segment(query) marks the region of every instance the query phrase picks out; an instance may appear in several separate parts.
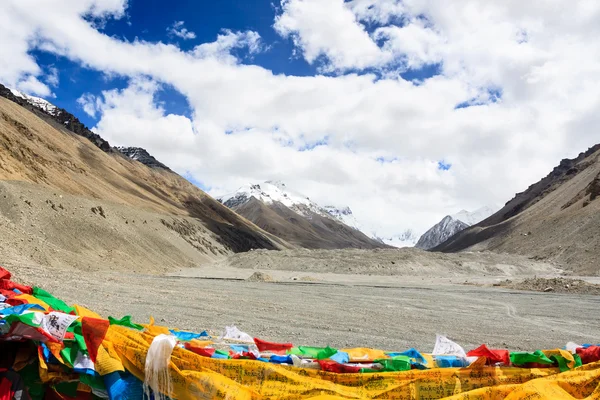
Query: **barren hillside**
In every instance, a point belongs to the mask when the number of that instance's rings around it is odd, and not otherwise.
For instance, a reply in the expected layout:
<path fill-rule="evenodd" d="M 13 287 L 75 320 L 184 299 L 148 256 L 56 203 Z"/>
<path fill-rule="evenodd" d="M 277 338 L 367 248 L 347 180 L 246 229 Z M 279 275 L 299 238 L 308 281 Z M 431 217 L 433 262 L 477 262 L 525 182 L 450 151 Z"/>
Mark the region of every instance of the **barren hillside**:
<path fill-rule="evenodd" d="M 600 143 L 581 154 L 576 158 L 564 160 L 547 176 L 523 192 L 518 194 L 495 214 L 483 221 L 457 234 L 433 250 L 437 251 L 452 252 L 466 249 L 477 250 L 491 250 L 529 255 L 537 259 L 558 263 L 562 267 L 578 274 L 600 274 Z"/>
<path fill-rule="evenodd" d="M 59 125 L 56 121 L 40 112 L 34 112 L 4 98 L 0 98 L 0 180 L 28 182 L 37 185 L 31 189 L 46 191 L 46 195 L 38 192 L 38 197 L 47 197 L 59 205 L 52 196 L 57 189 L 62 193 L 78 196 L 82 201 L 93 200 L 104 206 L 112 204 L 125 207 L 132 211 L 148 212 L 177 217 L 190 217 L 206 230 L 206 239 L 216 244 L 226 253 L 245 251 L 255 248 L 275 249 L 288 246 L 284 242 L 265 232 L 218 202 L 177 174 L 164 168 L 151 168 L 116 151 L 105 151 L 86 137 L 79 136 Z M 5 196 L 0 198 L 4 212 L 16 203 L 20 208 L 26 196 L 19 192 L 11 193 L 15 185 L 3 185 Z M 79 238 L 75 234 L 71 247 L 75 250 L 84 244 L 78 242 Z M 61 235 L 74 232 L 69 226 L 65 232 L 59 231 L 55 233 Z M 4 216 L 12 221 L 13 216 L 9 213 Z M 199 253 L 199 258 L 206 256 Z M 39 217 L 45 219 L 45 214 Z"/>

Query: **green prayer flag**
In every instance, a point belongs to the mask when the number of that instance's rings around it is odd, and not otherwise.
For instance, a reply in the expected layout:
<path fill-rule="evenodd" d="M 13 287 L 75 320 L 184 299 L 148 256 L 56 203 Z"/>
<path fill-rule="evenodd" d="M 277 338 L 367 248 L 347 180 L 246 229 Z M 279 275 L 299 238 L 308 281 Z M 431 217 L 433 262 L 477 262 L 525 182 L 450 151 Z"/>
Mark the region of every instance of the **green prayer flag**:
<path fill-rule="evenodd" d="M 406 371 L 411 369 L 411 364 L 409 356 L 404 356 L 400 355 L 389 359 L 377 359 L 373 361 L 382 365 L 383 369 L 379 370 L 379 372 Z"/>
<path fill-rule="evenodd" d="M 103 378 L 100 375 L 96 374 L 97 375 L 79 374 L 80 382 L 89 386 L 92 388 L 97 389 L 106 390 L 106 386 L 105 386 Z"/>
<path fill-rule="evenodd" d="M 87 354 L 87 345 L 83 336 L 82 329 L 82 325 L 81 320 L 77 320 L 69 327 L 68 331 L 72 332 L 75 340 L 78 345 L 80 350 Z"/>
<path fill-rule="evenodd" d="M 71 342 L 67 341 L 63 343 L 65 347 L 60 351 L 60 354 L 65 362 L 66 362 L 68 366 L 72 368 L 77 357 L 78 352 L 79 348 L 76 342 Z"/>
<path fill-rule="evenodd" d="M 65 302 L 55 297 L 46 291 L 38 287 L 33 287 L 33 296 L 49 305 L 54 310 L 63 312 L 69 314 L 76 310 L 72 307 L 68 306 Z"/>
<path fill-rule="evenodd" d="M 26 313 L 24 314 L 12 314 L 5 317 L 3 319 L 6 323 L 10 325 L 16 322 L 20 322 L 26 325 L 39 328 L 40 324 L 33 321 L 37 317 L 35 313 Z"/>
<path fill-rule="evenodd" d="M 295 355 L 306 358 L 311 358 L 321 360 L 329 358 L 335 354 L 336 354 L 338 350 L 330 347 L 329 346 L 324 348 L 318 347 L 302 346 L 291 348 L 287 353 L 290 354 Z"/>
<path fill-rule="evenodd" d="M 216 349 L 215 352 L 216 353 L 222 355 L 229 356 L 229 351 L 225 350 Z"/>
<path fill-rule="evenodd" d="M 132 316 L 127 315 L 129 316 L 125 316 L 118 320 L 110 316 L 108 318 L 110 325 L 116 325 L 123 326 L 131 328 L 138 330 L 143 330 L 144 328 L 142 325 L 136 324 L 131 321 Z"/>
<path fill-rule="evenodd" d="M 553 361 L 547 357 L 545 355 L 541 350 L 537 350 L 533 353 L 525 352 L 510 352 L 510 360 L 512 364 L 517 365 L 523 365 L 529 363 L 553 364 Z"/>
<path fill-rule="evenodd" d="M 60 394 L 61 394 L 74 398 L 78 397 L 77 396 L 77 390 L 79 383 L 78 381 L 73 381 L 71 382 L 64 382 L 58 383 L 54 385 L 55 390 Z"/>

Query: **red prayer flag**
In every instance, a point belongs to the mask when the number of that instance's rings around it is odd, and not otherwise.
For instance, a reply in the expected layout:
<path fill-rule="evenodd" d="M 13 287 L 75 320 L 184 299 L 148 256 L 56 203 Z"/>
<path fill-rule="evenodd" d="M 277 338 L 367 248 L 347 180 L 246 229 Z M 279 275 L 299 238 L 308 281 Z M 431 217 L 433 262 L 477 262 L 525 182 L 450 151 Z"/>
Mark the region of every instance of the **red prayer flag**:
<path fill-rule="evenodd" d="M 230 351 L 230 357 L 233 359 L 246 359 L 255 360 L 258 358 L 253 353 L 245 351 L 240 354 L 241 353 L 235 353 L 232 351 Z"/>
<path fill-rule="evenodd" d="M 2 267 L 0 267 L 0 280 L 9 280 L 11 277 L 11 273 L 7 270 Z"/>
<path fill-rule="evenodd" d="M 259 351 L 263 352 L 264 351 L 268 351 L 272 352 L 276 354 L 285 354 L 287 350 L 291 349 L 294 345 L 290 343 L 277 343 L 265 341 L 254 337 L 254 341 Z"/>
<path fill-rule="evenodd" d="M 316 361 L 320 364 L 322 370 L 330 372 L 339 373 L 359 373 L 363 367 L 357 366 L 351 366 L 342 364 L 332 360 L 320 360 Z"/>
<path fill-rule="evenodd" d="M 492 365 L 497 363 L 501 363 L 507 366 L 510 365 L 510 355 L 508 350 L 495 350 L 489 349 L 486 345 L 482 345 L 475 349 L 468 352 L 466 356 L 481 357 L 486 357 L 488 365 Z"/>
<path fill-rule="evenodd" d="M 582 364 L 586 364 L 598 361 L 600 361 L 600 346 L 591 346 L 587 348 L 580 347 L 576 349 L 576 353 L 581 357 Z"/>
<path fill-rule="evenodd" d="M 90 358 L 95 364 L 99 347 L 102 343 L 109 327 L 109 321 L 107 320 L 88 317 L 82 317 L 82 334 L 87 347 Z"/>
<path fill-rule="evenodd" d="M 186 349 L 195 353 L 202 356 L 210 358 L 215 353 L 215 349 L 214 348 L 200 347 L 194 346 L 189 343 L 185 343 L 184 345 Z"/>

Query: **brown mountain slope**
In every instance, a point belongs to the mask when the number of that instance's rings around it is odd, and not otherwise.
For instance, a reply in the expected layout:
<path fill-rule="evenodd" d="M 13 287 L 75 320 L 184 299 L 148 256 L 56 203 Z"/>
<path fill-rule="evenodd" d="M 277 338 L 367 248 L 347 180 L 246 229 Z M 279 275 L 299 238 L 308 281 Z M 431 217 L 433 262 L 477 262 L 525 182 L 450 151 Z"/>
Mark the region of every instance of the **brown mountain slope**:
<path fill-rule="evenodd" d="M 487 219 L 459 233 L 433 249 L 434 251 L 453 252 L 467 249 L 474 250 L 486 249 L 507 252 L 513 252 L 559 263 L 564 268 L 580 274 L 600 274 L 600 144 L 589 149 L 574 159 L 564 160 L 547 176 L 523 192 L 518 194 L 496 213 Z"/>
<path fill-rule="evenodd" d="M 221 244 L 227 252 L 247 251 L 253 248 L 275 249 L 287 246 L 284 242 L 261 230 L 253 224 L 230 210 L 178 175 L 166 169 L 148 167 L 137 161 L 132 160 L 115 151 L 104 151 L 86 138 L 70 132 L 50 117 L 44 116 L 42 112 L 33 112 L 4 98 L 0 98 L 0 180 L 23 181 L 38 184 L 49 189 L 58 189 L 66 193 L 110 202 L 157 213 L 197 218 L 215 240 Z"/>
<path fill-rule="evenodd" d="M 358 248 L 367 249 L 388 247 L 368 237 L 361 232 L 336 221 L 332 218 L 328 218 L 307 210 L 307 216 L 300 215 L 279 202 L 274 202 L 268 205 L 251 196 L 246 202 L 233 206 L 232 209 L 266 231 L 298 246 L 313 249 L 325 249 Z"/>

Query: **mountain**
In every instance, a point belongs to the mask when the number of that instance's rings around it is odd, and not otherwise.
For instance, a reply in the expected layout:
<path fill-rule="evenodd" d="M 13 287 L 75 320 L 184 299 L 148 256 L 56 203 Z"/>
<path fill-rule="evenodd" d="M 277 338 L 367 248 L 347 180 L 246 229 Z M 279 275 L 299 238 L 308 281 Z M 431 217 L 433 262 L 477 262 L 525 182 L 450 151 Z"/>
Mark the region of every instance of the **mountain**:
<path fill-rule="evenodd" d="M 323 208 L 327 213 L 334 217 L 344 224 L 348 226 L 357 230 L 362 231 L 361 226 L 348 206 L 340 208 L 331 205 L 327 205 Z"/>
<path fill-rule="evenodd" d="M 484 206 L 472 212 L 462 210 L 451 217 L 462 222 L 470 226 L 476 224 L 494 214 L 499 208 L 493 208 L 488 206 Z"/>
<path fill-rule="evenodd" d="M 243 186 L 233 193 L 220 197 L 219 201 L 265 230 L 281 238 L 290 243 L 303 247 L 315 249 L 360 248 L 378 248 L 387 246 L 367 236 L 357 229 L 358 225 L 349 208 L 337 208 L 332 206 L 322 207 L 306 196 L 287 187 L 284 183 L 277 181 L 268 181 L 260 184 L 251 184 Z"/>
<path fill-rule="evenodd" d="M 415 247 L 427 250 L 432 248 L 445 241 L 452 236 L 461 231 L 469 227 L 470 225 L 463 222 L 450 216 L 446 216 L 442 220 L 427 231 L 421 236 L 415 246 Z"/>
<path fill-rule="evenodd" d="M 375 231 L 373 234 L 373 238 L 383 244 L 393 247 L 399 248 L 410 247 L 414 247 L 417 242 L 419 238 L 412 229 L 408 229 L 403 232 L 399 234 L 388 236 L 383 237 L 379 236 Z"/>
<path fill-rule="evenodd" d="M 15 96 L 24 100 L 28 103 L 37 108 L 52 116 L 57 116 L 60 112 L 59 108 L 53 104 L 44 99 L 37 97 L 28 95 L 18 91 L 14 89 L 9 89 L 11 93 Z"/>
<path fill-rule="evenodd" d="M 415 246 L 415 247 L 427 250 L 435 247 L 454 235 L 470 226 L 479 222 L 493 214 L 495 211 L 490 207 L 486 206 L 471 212 L 463 210 L 453 215 L 449 215 L 445 217 L 421 236 Z"/>
<path fill-rule="evenodd" d="M 490 217 L 459 233 L 432 250 L 450 252 L 464 250 L 490 250 L 523 254 L 557 263 L 563 267 L 580 274 L 600 274 L 600 193 L 600 143 L 579 154 L 576 158 L 563 160 L 546 176 L 523 192 L 517 194 L 501 209 Z"/>
<path fill-rule="evenodd" d="M 0 212 L 2 241 L 21 237 L 26 244 L 29 236 L 41 235 L 37 254 L 46 254 L 44 260 L 56 251 L 65 251 L 77 260 L 98 260 L 89 265 L 104 265 L 108 262 L 98 254 L 107 251 L 108 242 L 124 260 L 136 256 L 134 261 L 149 268 L 157 263 L 165 268 L 197 263 L 220 255 L 260 248 L 273 249 L 286 248 L 290 245 L 266 232 L 221 204 L 179 175 L 160 166 L 148 166 L 117 150 L 99 136 L 90 131 L 74 115 L 43 100 L 20 94 L 0 85 L 0 178 L 3 182 L 4 197 L 0 197 Z M 69 198 L 74 208 L 66 212 L 58 194 L 64 199 Z M 5 244 L 0 240 L 0 252 L 15 247 L 13 242 Z M 140 218 L 139 213 L 144 214 L 144 224 L 139 223 Z"/>

